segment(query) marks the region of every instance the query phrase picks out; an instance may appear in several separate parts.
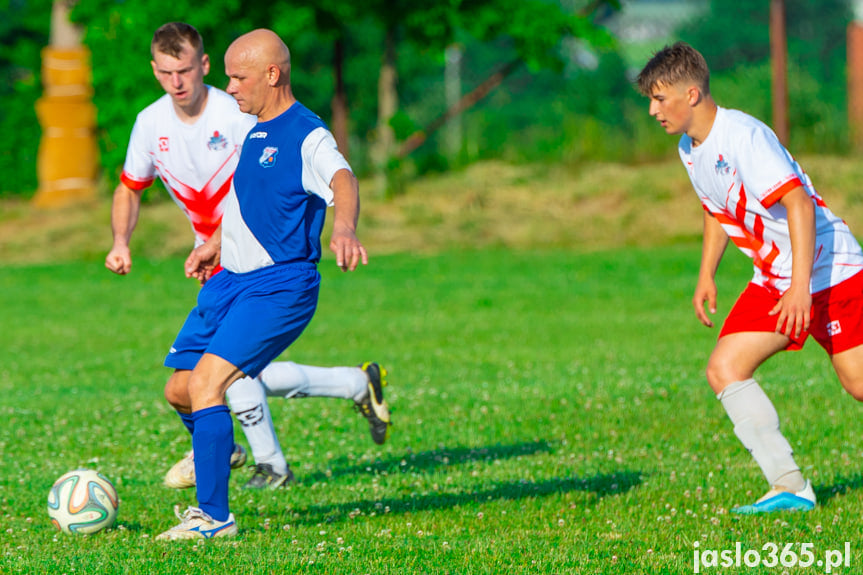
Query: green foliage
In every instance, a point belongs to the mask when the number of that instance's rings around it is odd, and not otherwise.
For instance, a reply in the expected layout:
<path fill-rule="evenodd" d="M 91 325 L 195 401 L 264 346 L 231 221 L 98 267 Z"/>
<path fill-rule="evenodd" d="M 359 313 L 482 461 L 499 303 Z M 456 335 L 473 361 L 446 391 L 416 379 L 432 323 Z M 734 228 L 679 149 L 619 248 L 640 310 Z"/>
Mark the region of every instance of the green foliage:
<path fill-rule="evenodd" d="M 380 47 L 374 43 L 374 28 L 362 19 L 354 20 L 353 4 L 344 2 L 274 4 L 266 3 L 241 3 L 236 0 L 220 0 L 201 5 L 192 1 L 95 0 L 78 3 L 73 16 L 87 27 L 86 41 L 94 55 L 94 78 L 99 127 L 101 131 L 102 163 L 110 179 L 117 175 L 122 165 L 135 114 L 163 94 L 149 67 L 149 46 L 153 31 L 167 20 L 182 20 L 193 24 L 201 33 L 211 61 L 211 71 L 206 81 L 216 87 L 225 87 L 224 53 L 231 41 L 241 34 L 259 27 L 271 28 L 287 40 L 293 56 L 292 81 L 295 93 L 300 100 L 327 120 L 333 90 L 332 43 L 341 26 L 349 24 L 353 33 L 346 35 L 349 63 L 346 79 L 355 132 L 360 143 L 364 143 L 366 133 L 374 125 L 376 108 L 375 84 L 368 79 L 376 76 Z"/>
<path fill-rule="evenodd" d="M 473 37 L 485 42 L 501 38 L 510 38 L 519 57 L 533 70 L 545 68 L 561 71 L 566 63 L 558 49 L 563 39 L 569 37 L 579 38 L 587 44 L 600 48 L 612 45 L 610 36 L 591 22 L 591 15 L 576 15 L 570 10 L 564 9 L 559 3 L 542 0 L 495 0 L 486 2 L 479 0 L 472 2 L 467 0 L 460 24 Z"/>
<path fill-rule="evenodd" d="M 797 152 L 840 152 L 847 149 L 848 137 L 845 70 L 846 62 L 846 27 L 851 18 L 849 0 L 786 0 L 786 25 L 788 60 L 789 121 L 791 129 L 791 147 Z M 731 107 L 738 107 L 768 122 L 772 116 L 769 59 L 769 2 L 747 2 L 736 4 L 732 10 L 723 0 L 712 0 L 709 9 L 698 19 L 679 30 L 679 36 L 702 52 L 711 68 L 713 82 L 727 87 L 719 103 Z"/>
<path fill-rule="evenodd" d="M 48 43 L 50 0 L 0 0 L 0 13 L 4 14 L 0 22 L 0 96 L 4 104 L 0 108 L 0 131 L 6 143 L 0 146 L 0 173 L 5 174 L 0 185 L 0 197 L 12 194 L 28 195 L 37 188 L 36 163 L 40 132 L 34 106 L 41 93 L 41 48 Z"/>
<path fill-rule="evenodd" d="M 713 72 L 720 72 L 747 63 L 761 63 L 769 57 L 769 2 L 747 2 L 736 5 L 730 10 L 728 3 L 721 0 L 711 0 L 710 7 L 695 21 L 684 26 L 679 32 L 681 39 L 689 42 L 703 53 Z M 789 59 L 812 73 L 814 77 L 829 81 L 841 80 L 844 74 L 846 24 L 851 21 L 851 10 L 848 0 L 785 0 L 786 12 L 786 29 Z"/>
<path fill-rule="evenodd" d="M 333 42 L 339 37 L 345 46 L 344 76 L 350 113 L 350 154 L 352 164 L 362 175 L 370 165 L 369 152 L 378 119 L 377 83 L 386 26 L 393 26 L 398 44 L 399 113 L 390 121 L 400 139 L 432 122 L 448 109 L 444 93 L 444 49 L 452 44 L 462 47 L 462 94 L 474 89 L 505 64 L 517 60 L 527 63 L 484 100 L 457 119 L 462 128 L 461 146 L 453 152 L 440 133 L 432 134 L 422 147 L 398 165 L 397 171 L 408 175 L 443 170 L 491 157 L 523 162 L 643 161 L 673 153 L 674 146 L 647 116 L 646 102 L 632 90 L 624 46 L 617 46 L 609 33 L 583 12 L 588 2 L 565 0 L 441 0 L 427 3 L 376 1 L 362 4 L 340 0 L 299 1 L 287 4 L 217 0 L 202 5 L 191 0 L 90 0 L 76 3 L 72 18 L 87 28 L 85 40 L 92 53 L 99 134 L 105 180 L 112 184 L 121 168 L 135 114 L 163 94 L 149 68 L 149 43 L 153 30 L 167 20 L 187 20 L 200 29 L 213 65 L 207 83 L 224 87 L 223 53 L 233 38 L 256 27 L 270 27 L 287 40 L 294 57 L 292 80 L 298 98 L 328 121 L 333 90 Z M 794 153 L 845 151 L 848 140 L 844 70 L 845 28 L 849 11 L 847 0 L 787 0 L 791 145 Z M 39 51 L 47 41 L 49 0 L 5 0 L 6 17 L 0 26 L 0 91 L 6 103 L 0 113 L 0 129 L 14 137 L 14 144 L 0 145 L 0 167 L 6 175 L 0 193 L 27 193 L 35 188 L 35 162 L 39 130 L 32 105 L 41 93 Z M 743 109 L 770 123 L 771 117 L 766 2 L 743 3 L 733 9 L 715 0 L 701 18 L 676 33 L 703 51 L 712 68 L 714 91 L 722 105 Z"/>
<path fill-rule="evenodd" d="M 795 154 L 806 153 L 842 153 L 847 150 L 849 136 L 846 110 L 844 106 L 839 109 L 829 100 L 825 99 L 825 91 L 817 80 L 795 63 L 791 63 L 788 68 L 790 139 L 789 147 Z M 771 68 L 768 61 L 757 64 L 743 64 L 711 77 L 712 91 L 720 105 L 744 111 L 770 124 L 772 119 L 771 84 Z"/>

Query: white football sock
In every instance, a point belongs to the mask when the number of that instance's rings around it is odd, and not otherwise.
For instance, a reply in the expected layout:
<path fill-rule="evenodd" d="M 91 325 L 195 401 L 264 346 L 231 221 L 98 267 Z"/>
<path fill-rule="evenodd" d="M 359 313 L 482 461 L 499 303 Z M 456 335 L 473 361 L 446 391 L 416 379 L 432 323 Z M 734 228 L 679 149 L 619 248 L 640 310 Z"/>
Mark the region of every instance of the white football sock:
<path fill-rule="evenodd" d="M 287 473 L 288 466 L 276 435 L 271 415 L 263 388 L 258 380 L 247 377 L 234 382 L 227 390 L 226 397 L 237 419 L 240 423 L 252 452 L 255 462 L 270 464 L 275 472 L 282 474 Z"/>
<path fill-rule="evenodd" d="M 302 365 L 291 362 L 274 362 L 266 367 L 259 377 L 268 396 L 277 396 L 286 398 L 299 397 L 327 397 L 351 399 L 359 401 L 365 398 L 368 392 L 368 379 L 366 374 L 360 367 L 332 367 L 328 368 Z"/>
<path fill-rule="evenodd" d="M 770 486 L 780 486 L 795 492 L 802 490 L 806 483 L 793 457 L 793 451 L 789 443 L 780 431 L 779 418 L 773 404 L 755 380 L 751 379 L 732 383 L 717 395 L 734 425 L 734 432 L 759 465 Z"/>

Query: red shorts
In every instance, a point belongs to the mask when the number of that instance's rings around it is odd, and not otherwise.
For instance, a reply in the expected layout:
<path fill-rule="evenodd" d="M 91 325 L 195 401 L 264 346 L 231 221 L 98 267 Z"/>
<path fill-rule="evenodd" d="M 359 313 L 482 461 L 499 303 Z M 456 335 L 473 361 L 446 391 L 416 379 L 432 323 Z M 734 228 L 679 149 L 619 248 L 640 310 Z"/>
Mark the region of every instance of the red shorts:
<path fill-rule="evenodd" d="M 810 334 L 830 355 L 851 349 L 863 343 L 863 271 L 837 285 L 812 295 L 812 303 L 810 329 L 801 333 L 797 338 L 792 338 L 786 350 L 800 350 Z M 775 332 L 777 317 L 768 315 L 779 300 L 778 296 L 772 294 L 766 288 L 750 283 L 738 299 L 726 319 L 719 336 L 743 332 Z"/>

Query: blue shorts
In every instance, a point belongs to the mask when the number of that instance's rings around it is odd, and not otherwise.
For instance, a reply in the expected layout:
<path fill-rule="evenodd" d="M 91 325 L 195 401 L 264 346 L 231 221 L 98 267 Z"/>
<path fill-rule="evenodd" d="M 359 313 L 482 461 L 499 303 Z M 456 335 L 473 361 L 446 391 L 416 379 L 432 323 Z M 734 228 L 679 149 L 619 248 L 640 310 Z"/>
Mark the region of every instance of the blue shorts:
<path fill-rule="evenodd" d="M 272 265 L 252 272 L 237 274 L 224 270 L 214 275 L 200 290 L 196 307 L 191 311 L 165 360 L 165 366 L 176 369 L 194 369 L 203 353 L 213 354 L 229 362 L 248 376 L 255 377 L 297 339 L 311 320 L 316 310 L 320 281 L 320 276 L 314 263 Z"/>

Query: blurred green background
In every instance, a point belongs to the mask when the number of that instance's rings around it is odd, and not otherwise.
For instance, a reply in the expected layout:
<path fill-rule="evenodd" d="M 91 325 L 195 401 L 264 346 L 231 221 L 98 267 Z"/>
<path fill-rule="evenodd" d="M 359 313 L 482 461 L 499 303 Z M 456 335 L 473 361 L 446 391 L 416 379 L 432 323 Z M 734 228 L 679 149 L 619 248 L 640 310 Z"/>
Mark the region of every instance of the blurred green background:
<path fill-rule="evenodd" d="M 71 19 L 84 29 L 84 42 L 91 49 L 103 192 L 106 198 L 117 180 L 136 113 L 162 94 L 149 66 L 151 33 L 165 21 L 184 20 L 199 28 L 214 66 L 206 82 L 224 88 L 223 53 L 233 38 L 256 27 L 270 27 L 282 36 L 292 49 L 294 90 L 300 100 L 329 122 L 334 91 L 334 57 L 337 44 L 343 49 L 343 78 L 347 102 L 350 161 L 361 176 L 384 170 L 395 181 L 463 167 L 482 160 L 575 165 L 598 161 L 641 163 L 674 155 L 674 145 L 647 114 L 647 102 L 633 89 L 633 78 L 655 49 L 682 38 L 703 52 L 713 71 L 712 90 L 721 105 L 741 109 L 771 123 L 768 0 L 730 3 L 722 0 L 441 0 L 417 4 L 407 0 L 269 2 L 229 0 L 81 0 L 72 6 Z M 851 0 L 786 0 L 788 59 L 790 149 L 796 154 L 846 154 L 849 148 L 846 77 L 846 28 L 853 18 Z M 41 94 L 40 51 L 49 41 L 51 0 L 0 0 L 0 98 L 0 172 L 0 197 L 30 198 L 36 189 L 36 158 L 40 132 L 33 105 Z M 513 71 L 487 96 L 436 131 L 416 150 L 402 156 L 398 148 L 409 136 L 438 119 L 459 95 L 467 94 L 509 63 Z M 388 52 L 396 71 L 397 106 L 381 118 L 379 75 Z M 374 155 L 382 123 L 395 136 L 383 162 Z"/>

